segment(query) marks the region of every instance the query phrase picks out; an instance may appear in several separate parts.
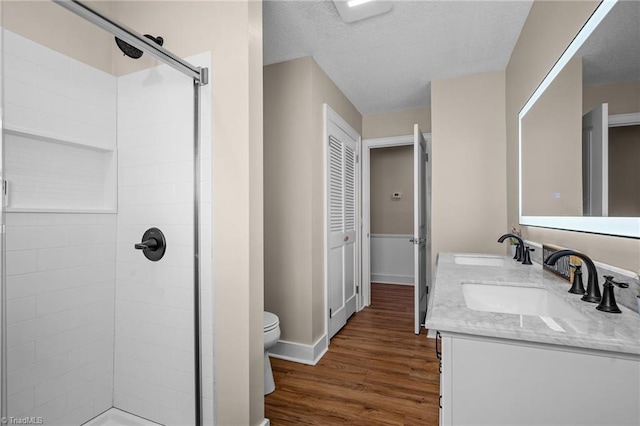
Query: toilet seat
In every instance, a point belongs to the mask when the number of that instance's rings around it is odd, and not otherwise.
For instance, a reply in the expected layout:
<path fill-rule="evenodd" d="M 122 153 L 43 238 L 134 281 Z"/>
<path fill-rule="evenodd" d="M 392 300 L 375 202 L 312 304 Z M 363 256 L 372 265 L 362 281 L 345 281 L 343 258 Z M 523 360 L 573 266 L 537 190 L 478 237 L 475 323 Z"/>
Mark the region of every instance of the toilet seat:
<path fill-rule="evenodd" d="M 275 329 L 279 326 L 279 319 L 275 314 L 268 312 L 265 311 L 264 314 L 263 321 L 264 327 L 264 331 L 265 333 L 271 331 Z"/>

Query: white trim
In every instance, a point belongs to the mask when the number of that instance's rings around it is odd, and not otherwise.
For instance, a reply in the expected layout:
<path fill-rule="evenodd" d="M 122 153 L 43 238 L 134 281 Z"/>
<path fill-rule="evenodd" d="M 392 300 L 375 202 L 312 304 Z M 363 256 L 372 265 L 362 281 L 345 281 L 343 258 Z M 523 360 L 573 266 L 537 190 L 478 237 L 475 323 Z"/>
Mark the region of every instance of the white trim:
<path fill-rule="evenodd" d="M 312 345 L 307 345 L 305 344 L 280 340 L 269 350 L 269 356 L 276 358 L 300 363 L 308 365 L 316 365 L 328 350 L 328 340 L 326 334 L 321 337 Z"/>
<path fill-rule="evenodd" d="M 407 145 L 413 145 L 413 135 L 405 135 L 401 136 L 380 138 L 366 139 L 364 141 L 364 146 L 369 149 Z M 427 135 L 426 133 L 423 135 Z"/>
<path fill-rule="evenodd" d="M 373 237 L 379 238 L 400 239 L 409 239 L 413 237 L 413 234 L 370 234 L 372 238 Z"/>
<path fill-rule="evenodd" d="M 329 106 L 325 102 L 323 105 L 323 138 L 321 142 L 323 149 L 323 164 L 322 168 L 323 172 L 323 254 L 323 280 L 324 302 L 324 330 L 325 338 L 329 334 L 329 321 L 328 308 L 329 304 L 328 295 L 328 253 L 329 249 L 328 234 L 328 211 L 329 207 L 328 196 L 328 173 L 327 169 L 328 165 L 328 147 L 325 145 L 328 138 L 328 124 Z M 328 339 L 325 339 L 328 347 Z"/>
<path fill-rule="evenodd" d="M 260 426 L 270 426 L 270 420 L 266 418 L 260 423 Z"/>
<path fill-rule="evenodd" d="M 609 115 L 608 119 L 608 123 L 609 127 L 618 127 L 625 126 L 640 125 L 640 112 L 635 113 L 621 114 L 613 115 Z"/>
<path fill-rule="evenodd" d="M 522 168 L 522 120 L 527 113 L 586 40 L 617 2 L 617 0 L 603 0 L 599 6 L 561 56 L 524 106 L 518 116 L 519 121 L 518 130 L 518 167 L 519 191 L 518 195 L 519 223 L 523 225 L 566 230 L 636 238 L 640 238 L 640 218 L 587 217 L 535 216 L 524 216 L 523 211 Z M 614 122 L 619 119 L 614 117 Z"/>
<path fill-rule="evenodd" d="M 370 259 L 371 257 L 370 244 L 370 155 L 371 149 L 399 146 L 413 145 L 414 141 L 414 134 L 410 134 L 401 136 L 378 138 L 363 139 L 362 160 L 362 173 L 361 177 L 362 185 L 362 191 L 361 195 L 362 205 L 362 234 L 361 263 L 362 273 L 361 287 L 362 308 L 371 304 L 371 285 L 372 278 L 370 270 Z M 429 141 L 431 133 L 423 133 L 425 140 Z M 375 234 L 379 236 L 386 234 Z"/>
<path fill-rule="evenodd" d="M 413 275 L 397 275 L 377 274 L 373 273 L 371 276 L 371 281 L 376 283 L 387 284 L 401 285 L 414 286 L 415 279 Z"/>

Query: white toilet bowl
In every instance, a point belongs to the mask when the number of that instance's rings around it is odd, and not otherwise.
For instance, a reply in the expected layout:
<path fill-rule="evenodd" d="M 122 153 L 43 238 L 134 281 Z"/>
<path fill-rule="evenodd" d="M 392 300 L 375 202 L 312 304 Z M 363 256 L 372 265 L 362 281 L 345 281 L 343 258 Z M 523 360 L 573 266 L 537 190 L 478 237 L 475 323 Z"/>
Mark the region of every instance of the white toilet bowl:
<path fill-rule="evenodd" d="M 275 314 L 265 311 L 264 314 L 264 393 L 265 395 L 269 394 L 275 390 L 275 384 L 268 353 L 268 350 L 276 344 L 280 337 L 279 319 Z"/>

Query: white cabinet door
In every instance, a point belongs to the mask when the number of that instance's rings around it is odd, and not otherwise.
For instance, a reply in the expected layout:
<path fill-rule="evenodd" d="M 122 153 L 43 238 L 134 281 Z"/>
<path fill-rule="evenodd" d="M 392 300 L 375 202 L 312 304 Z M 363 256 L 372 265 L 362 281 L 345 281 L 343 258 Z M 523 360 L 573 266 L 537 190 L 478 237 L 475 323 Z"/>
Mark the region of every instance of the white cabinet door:
<path fill-rule="evenodd" d="M 441 392 L 442 400 L 441 420 L 443 425 L 491 425 L 495 426 L 556 425 L 640 425 L 640 359 L 628 359 L 609 356 L 600 352 L 522 342 L 471 337 L 451 337 L 444 334 L 442 344 L 442 355 L 443 363 Z"/>
<path fill-rule="evenodd" d="M 347 319 L 356 312 L 356 287 L 358 283 L 359 239 L 359 196 L 358 142 L 360 137 L 350 127 L 345 129 L 346 125 L 329 109 L 327 124 L 327 153 L 328 255 L 328 278 L 329 338 L 333 337 L 346 323 Z"/>

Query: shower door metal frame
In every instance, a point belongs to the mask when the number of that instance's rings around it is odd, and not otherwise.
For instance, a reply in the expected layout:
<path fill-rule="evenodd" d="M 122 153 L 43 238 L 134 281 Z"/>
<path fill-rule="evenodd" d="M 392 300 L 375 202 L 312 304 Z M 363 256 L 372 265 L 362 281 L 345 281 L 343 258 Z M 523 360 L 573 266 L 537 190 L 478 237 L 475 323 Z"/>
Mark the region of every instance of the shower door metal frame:
<path fill-rule="evenodd" d="M 194 97 L 194 175 L 194 285 L 193 289 L 194 323 L 194 388 L 195 410 L 195 426 L 202 426 L 201 381 L 200 292 L 200 192 L 201 188 L 200 153 L 200 116 L 201 112 L 200 95 L 200 87 L 208 84 L 208 68 L 195 66 L 128 27 L 105 16 L 77 0 L 52 0 L 53 2 L 99 27 L 193 79 Z M 0 416 L 5 417 L 7 413 L 7 390 L 6 349 L 6 306 L 4 270 L 5 255 L 0 258 L 2 276 L 0 290 L 0 318 L 2 325 L 2 333 L 0 344 L 0 367 L 1 379 Z M 2 217 L 0 234 L 1 254 L 5 253 L 4 240 L 5 225 L 4 216 L 5 188 L 3 177 L 0 181 L 2 193 L 0 211 Z M 3 152 L 0 148 L 0 161 Z M 2 119 L 0 114 L 0 126 Z"/>

